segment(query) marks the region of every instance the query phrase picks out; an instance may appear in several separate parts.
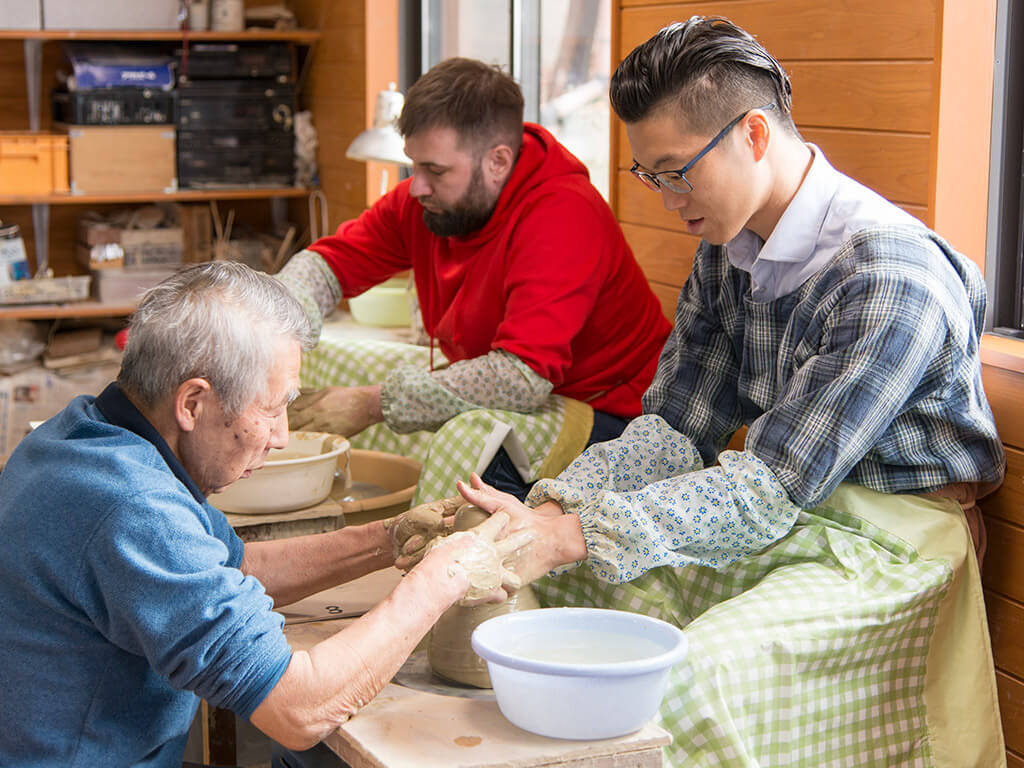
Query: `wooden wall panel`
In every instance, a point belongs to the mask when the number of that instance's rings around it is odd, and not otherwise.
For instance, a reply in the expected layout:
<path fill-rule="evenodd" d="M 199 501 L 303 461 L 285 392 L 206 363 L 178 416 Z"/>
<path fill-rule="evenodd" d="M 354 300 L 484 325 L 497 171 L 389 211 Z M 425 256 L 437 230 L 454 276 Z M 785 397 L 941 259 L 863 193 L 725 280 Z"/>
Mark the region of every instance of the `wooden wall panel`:
<path fill-rule="evenodd" d="M 692 15 L 723 15 L 755 35 L 778 60 L 807 59 L 838 60 L 865 59 L 931 59 L 935 55 L 937 0 L 860 0 L 856 2 L 830 3 L 819 0 L 778 0 L 774 2 L 759 0 L 741 0 L 726 2 L 692 2 L 655 5 L 651 2 L 621 10 L 621 49 L 627 52 L 669 23 L 685 20 Z"/>
<path fill-rule="evenodd" d="M 986 604 L 994 657 L 998 667 L 1024 679 L 1024 645 L 1021 640 L 1024 636 L 1024 604 L 991 591 L 986 594 Z"/>
<path fill-rule="evenodd" d="M 1024 400 L 1024 374 L 1019 373 L 995 366 L 983 364 L 982 371 L 984 390 L 993 412 L 1000 437 L 1005 444 L 1024 450 L 1024 409 L 1020 406 Z"/>
<path fill-rule="evenodd" d="M 834 167 L 861 182 L 893 202 L 928 205 L 929 136 L 919 134 L 902 134 L 815 128 L 801 131 L 806 140 L 820 146 Z"/>
<path fill-rule="evenodd" d="M 1024 721 L 1024 682 L 1012 677 L 1001 671 L 996 672 L 1001 720 L 1007 749 L 1020 754 L 1024 753 L 1024 731 L 1018 725 Z"/>
<path fill-rule="evenodd" d="M 649 281 L 651 289 L 659 301 L 664 315 L 670 322 L 674 320 L 675 314 L 675 310 L 679 294 L 679 286 L 666 284 L 654 281 Z"/>
<path fill-rule="evenodd" d="M 793 109 L 794 120 L 800 128 L 818 127 L 839 127 L 870 130 L 930 133 L 933 114 L 933 93 L 935 70 L 933 61 L 906 60 L 902 61 L 781 61 L 788 74 L 794 90 Z"/>
<path fill-rule="evenodd" d="M 980 505 L 987 516 L 998 518 L 1006 522 L 1015 524 L 1024 528 L 1024 452 L 1012 447 L 1006 446 L 1007 467 L 1004 482 L 997 492 L 981 500 Z M 1021 641 L 1024 642 L 1024 634 Z"/>
<path fill-rule="evenodd" d="M 699 243 L 699 238 L 681 233 L 630 224 L 623 224 L 622 229 L 639 263 L 648 279 L 670 285 L 681 285 L 692 268 L 693 257 Z"/>
<path fill-rule="evenodd" d="M 1024 528 L 993 517 L 987 517 L 988 549 L 984 559 L 983 578 L 984 582 L 999 593 L 1018 602 L 1024 602 Z"/>

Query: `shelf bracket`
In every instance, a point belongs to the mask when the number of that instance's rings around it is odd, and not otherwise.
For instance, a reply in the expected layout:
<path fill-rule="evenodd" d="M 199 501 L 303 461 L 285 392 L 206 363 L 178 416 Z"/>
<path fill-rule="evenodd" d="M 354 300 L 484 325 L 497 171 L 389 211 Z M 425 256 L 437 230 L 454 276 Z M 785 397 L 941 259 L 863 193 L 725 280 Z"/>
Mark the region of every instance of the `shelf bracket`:
<path fill-rule="evenodd" d="M 24 52 L 28 110 L 31 131 L 36 131 L 40 130 L 41 116 L 41 80 L 42 58 L 42 41 L 38 39 L 24 39 Z"/>
<path fill-rule="evenodd" d="M 41 115 L 42 39 L 24 39 L 24 53 L 27 97 L 30 131 L 40 131 Z M 48 267 L 48 255 L 50 212 L 48 204 L 32 204 L 32 213 L 35 253 L 36 275 L 43 275 Z"/>

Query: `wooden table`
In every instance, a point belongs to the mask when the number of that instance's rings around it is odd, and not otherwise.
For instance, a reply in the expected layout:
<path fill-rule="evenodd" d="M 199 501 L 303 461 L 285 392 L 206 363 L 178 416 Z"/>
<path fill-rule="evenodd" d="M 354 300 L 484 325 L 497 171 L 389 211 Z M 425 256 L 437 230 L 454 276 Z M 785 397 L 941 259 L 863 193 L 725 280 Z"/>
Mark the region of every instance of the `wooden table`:
<path fill-rule="evenodd" d="M 323 742 L 353 768 L 519 768 L 553 766 L 573 768 L 661 768 L 663 746 L 671 741 L 666 731 L 650 723 L 637 733 L 618 738 L 594 741 L 574 741 L 553 739 L 531 734 L 512 725 L 501 714 L 496 702 L 433 694 L 389 683 L 371 703 Z M 341 630 L 349 621 L 343 620 L 310 621 L 333 606 L 341 607 L 342 614 L 360 611 L 388 593 L 400 578 L 399 572 L 389 568 L 339 588 L 321 593 L 286 609 L 286 636 L 294 649 L 305 649 Z"/>

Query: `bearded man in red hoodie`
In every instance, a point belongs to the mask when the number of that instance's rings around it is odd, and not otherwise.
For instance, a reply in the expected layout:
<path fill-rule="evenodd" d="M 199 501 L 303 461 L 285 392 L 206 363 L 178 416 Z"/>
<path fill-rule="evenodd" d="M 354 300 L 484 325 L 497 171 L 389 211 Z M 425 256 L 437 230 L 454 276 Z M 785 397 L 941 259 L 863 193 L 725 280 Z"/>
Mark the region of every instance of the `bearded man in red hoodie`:
<path fill-rule="evenodd" d="M 301 396 L 289 410 L 291 428 L 330 431 L 350 436 L 383 421 L 397 433 L 436 429 L 461 412 L 481 408 L 530 413 L 554 393 L 588 403 L 595 413 L 588 444 L 617 437 L 630 419 L 641 413 L 641 397 L 650 383 L 670 328 L 607 203 L 590 182 L 586 167 L 541 126 L 523 122 L 523 96 L 517 83 L 499 69 L 471 59 L 451 58 L 436 65 L 410 88 L 398 123 L 413 174 L 364 213 L 295 256 L 279 276 L 304 305 L 316 330 L 341 299 L 354 297 L 400 272 L 412 269 L 424 329 L 451 365 L 435 370 L 400 365 L 382 383 L 360 387 L 331 387 Z M 483 476 L 519 496 L 527 490 L 503 448 Z"/>

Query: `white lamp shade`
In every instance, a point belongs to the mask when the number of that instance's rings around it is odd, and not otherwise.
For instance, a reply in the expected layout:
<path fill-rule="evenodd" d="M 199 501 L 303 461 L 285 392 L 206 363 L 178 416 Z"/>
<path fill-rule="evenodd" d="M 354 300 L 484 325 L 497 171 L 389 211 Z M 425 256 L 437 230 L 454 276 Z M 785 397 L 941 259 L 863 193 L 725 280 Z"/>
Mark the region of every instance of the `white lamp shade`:
<path fill-rule="evenodd" d="M 413 164 L 404 151 L 404 141 L 394 125 L 401 111 L 404 101 L 402 94 L 397 91 L 394 83 L 390 83 L 388 90 L 380 91 L 377 98 L 374 121 L 374 127 L 360 133 L 349 146 L 346 152 L 348 158 L 363 161 L 373 161 L 393 163 L 409 166 Z"/>
<path fill-rule="evenodd" d="M 411 161 L 404 153 L 404 141 L 394 128 L 374 128 L 362 132 L 349 146 L 346 152 L 348 158 L 361 161 L 375 161 L 411 165 Z"/>

